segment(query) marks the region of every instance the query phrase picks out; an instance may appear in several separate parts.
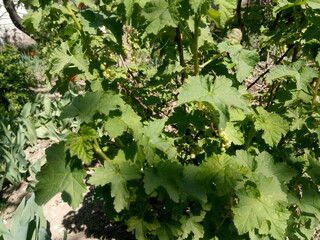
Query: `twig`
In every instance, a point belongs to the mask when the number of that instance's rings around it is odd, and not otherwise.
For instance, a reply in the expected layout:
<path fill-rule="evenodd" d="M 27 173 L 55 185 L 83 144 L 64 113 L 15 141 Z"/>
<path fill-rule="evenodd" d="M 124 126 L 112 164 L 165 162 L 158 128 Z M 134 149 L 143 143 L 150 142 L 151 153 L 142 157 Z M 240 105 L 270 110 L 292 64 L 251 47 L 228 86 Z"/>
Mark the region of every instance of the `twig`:
<path fill-rule="evenodd" d="M 269 67 L 266 71 L 262 73 L 259 77 L 248 86 L 247 89 L 248 90 L 254 85 L 271 70 L 272 67 Z M 283 59 L 289 52 L 293 47 L 295 45 L 289 45 L 287 51 L 280 57 L 276 63 L 276 64 L 280 63 Z"/>

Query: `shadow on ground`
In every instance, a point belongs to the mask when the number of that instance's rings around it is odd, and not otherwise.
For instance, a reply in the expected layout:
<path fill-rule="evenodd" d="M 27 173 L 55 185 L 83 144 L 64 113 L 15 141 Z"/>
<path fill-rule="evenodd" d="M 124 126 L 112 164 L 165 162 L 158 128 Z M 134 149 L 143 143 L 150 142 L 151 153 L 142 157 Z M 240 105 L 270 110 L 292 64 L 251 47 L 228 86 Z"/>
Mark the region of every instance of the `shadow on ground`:
<path fill-rule="evenodd" d="M 95 202 L 90 201 L 92 200 L 90 191 L 84 198 L 83 206 L 76 211 L 72 211 L 68 212 L 68 214 L 64 216 L 63 226 L 67 229 L 68 233 L 75 233 L 82 232 L 89 238 L 95 238 L 103 240 L 135 240 L 134 236 L 126 231 L 126 226 L 122 223 L 120 223 L 108 220 L 105 213 L 103 211 L 103 201 Z"/>

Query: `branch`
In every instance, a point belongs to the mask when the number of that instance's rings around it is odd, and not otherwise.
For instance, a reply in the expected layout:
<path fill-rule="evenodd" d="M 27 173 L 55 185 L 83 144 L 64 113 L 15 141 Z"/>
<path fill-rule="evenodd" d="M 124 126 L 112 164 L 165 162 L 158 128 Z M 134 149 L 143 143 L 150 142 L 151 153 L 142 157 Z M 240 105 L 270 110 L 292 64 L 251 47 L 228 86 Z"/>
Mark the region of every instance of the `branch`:
<path fill-rule="evenodd" d="M 21 24 L 21 18 L 17 13 L 14 5 L 13 0 L 3 0 L 4 6 L 9 15 L 12 22 L 15 26 L 16 27 L 20 30 L 26 34 L 31 37 L 29 33 L 26 30 Z"/>

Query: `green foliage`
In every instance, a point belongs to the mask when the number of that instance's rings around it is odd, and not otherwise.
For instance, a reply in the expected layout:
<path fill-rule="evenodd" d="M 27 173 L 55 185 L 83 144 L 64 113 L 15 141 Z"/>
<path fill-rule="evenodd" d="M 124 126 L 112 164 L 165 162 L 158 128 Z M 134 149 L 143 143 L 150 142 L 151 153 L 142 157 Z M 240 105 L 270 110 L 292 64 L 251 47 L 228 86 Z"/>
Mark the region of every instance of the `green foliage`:
<path fill-rule="evenodd" d="M 38 19 L 47 19 L 44 26 L 50 29 L 52 36 L 48 76 L 59 78 L 56 88 L 64 93 L 72 84 L 66 75 L 86 80 L 85 92 L 63 106 L 59 121 L 66 121 L 71 129 L 60 135 L 60 142 L 47 149 L 47 163 L 36 176 L 38 182 L 35 189 L 37 203 L 42 204 L 61 191 L 63 199 L 75 208 L 81 201 L 85 189 L 86 170 L 90 170 L 89 182 L 106 200 L 106 209 L 114 219 L 126 222 L 129 231 L 134 231 L 136 239 L 286 239 L 312 239 L 313 229 L 319 222 L 319 207 L 315 199 L 319 196 L 320 140 L 319 113 L 319 36 L 315 30 L 320 28 L 318 7 L 314 1 L 279 1 L 264 7 L 254 6 L 237 10 L 237 1 L 219 0 L 210 9 L 210 1 L 169 1 L 161 0 L 139 1 L 119 1 L 102 0 L 92 1 L 63 2 L 61 7 L 51 0 L 41 4 L 37 1 L 28 1 L 31 10 L 24 20 L 28 29 L 36 34 L 42 29 Z M 263 80 L 265 88 L 252 92 L 251 87 Z M 81 2 L 85 2 L 91 7 L 83 10 L 76 5 Z M 268 65 L 258 77 L 257 66 Z"/>
<path fill-rule="evenodd" d="M 47 224 L 46 220 L 43 215 L 42 208 L 36 204 L 34 200 L 35 197 L 33 193 L 30 198 L 27 200 L 24 198 L 21 202 L 16 210 L 12 219 L 11 225 L 8 230 L 1 219 L 0 226 L 0 238 L 4 240 L 22 239 L 31 240 L 46 240 L 50 239 L 50 235 L 47 231 Z"/>
<path fill-rule="evenodd" d="M 30 88 L 36 85 L 35 77 L 32 72 L 29 65 L 28 66 L 21 61 L 22 54 L 14 47 L 10 45 L 5 45 L 3 49 L 0 53 L 0 108 L 1 114 L 18 114 L 22 108 L 23 105 L 29 100 L 32 95 Z M 32 58 L 32 56 L 28 56 L 28 58 Z"/>
<path fill-rule="evenodd" d="M 62 196 L 63 200 L 69 203 L 69 205 L 75 208 L 79 205 L 83 197 L 83 193 L 87 190 L 83 181 L 86 174 L 82 166 L 76 161 L 72 161 L 69 156 L 66 155 L 64 151 L 65 146 L 64 142 L 59 144 L 55 144 L 46 150 L 47 160 L 47 164 L 36 176 L 39 182 L 36 186 L 35 190 L 36 198 L 36 202 L 41 205 L 45 203 L 59 192 L 62 192 Z"/>

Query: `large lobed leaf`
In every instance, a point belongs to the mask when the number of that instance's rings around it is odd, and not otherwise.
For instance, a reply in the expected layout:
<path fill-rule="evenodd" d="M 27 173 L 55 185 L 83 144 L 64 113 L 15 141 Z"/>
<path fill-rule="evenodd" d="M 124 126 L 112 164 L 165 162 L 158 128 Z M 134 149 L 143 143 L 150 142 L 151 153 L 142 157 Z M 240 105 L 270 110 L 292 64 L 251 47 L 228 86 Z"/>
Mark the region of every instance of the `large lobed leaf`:
<path fill-rule="evenodd" d="M 225 128 L 227 122 L 228 114 L 228 106 L 234 106 L 246 110 L 249 103 L 243 98 L 241 94 L 236 88 L 232 87 L 232 81 L 224 76 L 217 77 L 213 84 L 213 79 L 209 76 L 195 76 L 188 79 L 187 83 L 182 86 L 179 90 L 178 100 L 177 105 L 184 104 L 190 102 L 203 102 L 208 104 L 213 110 L 218 112 L 219 118 L 219 128 Z"/>
<path fill-rule="evenodd" d="M 286 195 L 282 190 L 278 180 L 274 177 L 267 177 L 261 174 L 254 176 L 253 181 L 254 182 L 248 181 L 244 187 L 237 190 L 236 193 L 239 199 L 239 203 L 232 208 L 234 215 L 234 223 L 240 235 L 254 231 L 256 228 L 259 232 L 259 234 L 269 234 L 276 239 L 285 239 L 285 234 L 287 226 L 287 220 L 289 219 L 290 213 L 286 208 L 287 198 L 286 200 Z"/>
<path fill-rule="evenodd" d="M 226 154 L 222 154 L 220 155 L 215 155 L 209 158 L 199 166 L 198 179 L 206 184 L 214 184 L 217 190 L 217 195 L 221 196 L 225 195 L 233 191 L 238 181 L 242 180 L 242 176 L 239 170 L 236 165 L 236 159 Z"/>
<path fill-rule="evenodd" d="M 289 123 L 285 120 L 279 115 L 275 113 L 270 113 L 265 110 L 261 107 L 256 108 L 259 115 L 258 115 L 256 120 L 254 124 L 257 131 L 258 130 L 263 130 L 262 138 L 263 138 L 268 145 L 272 147 L 276 146 L 284 135 L 288 132 L 289 128 Z"/>
<path fill-rule="evenodd" d="M 132 164 L 125 158 L 124 153 L 120 151 L 116 158 L 111 162 L 106 162 L 104 167 L 98 167 L 92 175 L 88 183 L 98 186 L 102 186 L 107 184 L 111 184 L 111 196 L 114 197 L 114 206 L 116 211 L 119 212 L 124 209 L 129 207 L 130 194 L 127 185 L 127 181 L 135 179 L 140 179 L 141 175 L 140 169 L 136 166 Z"/>
<path fill-rule="evenodd" d="M 175 18 L 176 10 L 175 1 L 155 0 L 151 0 L 150 3 L 145 6 L 143 13 L 143 15 L 146 19 L 148 23 L 146 30 L 147 33 L 152 33 L 156 35 L 157 34 L 164 28 L 167 26 L 175 27 L 177 26 Z"/>
<path fill-rule="evenodd" d="M 67 136 L 66 147 L 66 149 L 69 149 L 71 156 L 75 156 L 75 155 L 85 163 L 90 164 L 93 158 L 93 148 L 90 139 L 93 139 L 98 138 L 98 134 L 94 130 L 89 127 L 85 126 L 84 126 L 80 129 L 79 133 L 72 133 Z"/>
<path fill-rule="evenodd" d="M 80 45 L 79 46 L 75 46 L 73 51 L 71 51 L 67 42 L 63 42 L 60 46 L 54 50 L 51 56 L 52 65 L 50 70 L 50 74 L 54 75 L 59 73 L 69 66 L 73 66 L 77 68 L 81 71 L 84 72 L 88 72 L 89 70 L 89 61 L 82 49 Z"/>
<path fill-rule="evenodd" d="M 46 150 L 47 163 L 36 176 L 36 179 L 39 181 L 36 186 L 35 189 L 36 202 L 40 205 L 44 204 L 50 200 L 54 196 L 58 193 L 62 191 L 62 197 L 64 201 L 69 202 L 67 203 L 75 209 L 83 200 L 83 194 L 86 190 L 86 187 L 84 183 L 84 179 L 86 175 L 85 170 L 80 166 L 71 166 L 72 162 L 71 159 L 67 159 L 65 152 L 65 144 L 66 143 L 62 142 L 58 144 L 54 144 Z"/>

